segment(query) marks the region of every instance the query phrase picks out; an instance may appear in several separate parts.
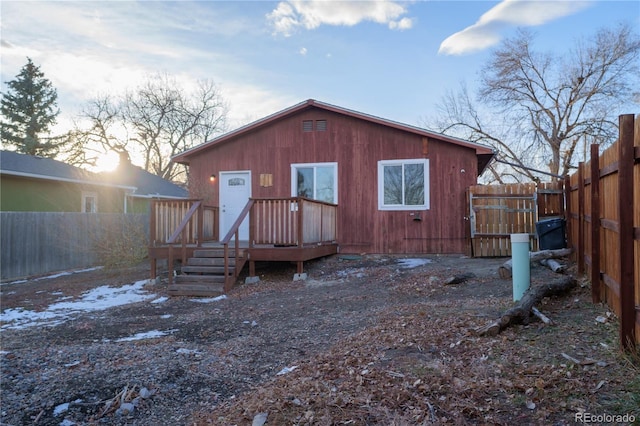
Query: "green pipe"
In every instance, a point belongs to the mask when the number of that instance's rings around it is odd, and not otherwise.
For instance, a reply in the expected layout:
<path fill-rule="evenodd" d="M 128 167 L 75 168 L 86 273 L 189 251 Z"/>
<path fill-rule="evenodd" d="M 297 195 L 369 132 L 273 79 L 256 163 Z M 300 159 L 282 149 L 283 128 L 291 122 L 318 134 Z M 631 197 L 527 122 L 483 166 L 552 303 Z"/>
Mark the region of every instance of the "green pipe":
<path fill-rule="evenodd" d="M 513 301 L 519 301 L 530 286 L 530 273 L 529 234 L 525 233 L 519 234 L 511 234 L 512 254 L 512 268 L 513 290 Z"/>

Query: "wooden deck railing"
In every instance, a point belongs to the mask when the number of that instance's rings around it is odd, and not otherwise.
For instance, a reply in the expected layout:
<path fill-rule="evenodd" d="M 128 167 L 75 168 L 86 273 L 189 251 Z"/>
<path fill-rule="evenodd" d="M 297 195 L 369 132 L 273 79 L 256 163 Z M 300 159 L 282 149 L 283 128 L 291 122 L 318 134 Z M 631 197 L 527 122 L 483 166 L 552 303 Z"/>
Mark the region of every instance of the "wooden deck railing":
<path fill-rule="evenodd" d="M 224 258 L 225 292 L 230 290 L 247 258 L 247 254 L 241 252 L 240 227 L 248 215 L 250 220 L 249 239 L 249 249 L 259 246 L 284 247 L 301 247 L 336 242 L 337 230 L 337 205 L 300 197 L 250 199 L 228 232 L 219 242 L 224 248 Z M 157 200 L 152 203 L 150 230 L 150 247 L 167 247 L 169 285 L 173 280 L 173 271 L 174 250 L 181 248 L 180 256 L 184 265 L 187 260 L 187 246 L 200 247 L 204 241 L 217 241 L 218 217 L 218 208 L 204 206 L 201 200 Z M 230 273 L 232 257 L 234 259 L 235 273 Z M 152 260 L 152 268 L 155 272 L 155 256 Z"/>
<path fill-rule="evenodd" d="M 253 199 L 254 203 L 250 215 L 250 248 L 256 245 L 301 246 L 312 244 L 335 242 L 337 233 L 337 205 L 300 197 Z"/>
<path fill-rule="evenodd" d="M 250 199 L 237 218 L 225 237 L 220 241 L 223 246 L 224 252 L 224 274 L 225 278 L 224 289 L 228 293 L 240 272 L 239 266 L 244 264 L 240 258 L 240 239 L 239 241 L 240 226 L 250 212 L 253 205 L 253 200 Z M 235 272 L 232 276 L 229 272 L 230 267 L 229 256 L 229 244 L 233 238 L 234 240 L 234 258 Z"/>
<path fill-rule="evenodd" d="M 204 241 L 217 240 L 217 208 L 204 205 L 201 200 L 153 200 L 151 205 L 150 246 L 168 246 L 168 276 L 169 284 L 172 284 L 174 271 L 174 249 L 180 247 L 180 257 L 184 265 L 187 260 L 187 245 L 201 247 Z M 152 267 L 155 269 L 155 263 Z"/>
<path fill-rule="evenodd" d="M 203 241 L 216 241 L 218 238 L 218 207 L 204 206 L 200 200 L 192 199 L 183 199 L 179 200 L 152 200 L 151 206 L 150 225 L 150 246 L 166 245 L 183 221 L 185 217 L 192 208 L 195 203 L 200 203 L 194 217 L 185 224 L 185 233 L 180 232 L 179 239 L 185 238 L 185 244 L 196 244 Z"/>

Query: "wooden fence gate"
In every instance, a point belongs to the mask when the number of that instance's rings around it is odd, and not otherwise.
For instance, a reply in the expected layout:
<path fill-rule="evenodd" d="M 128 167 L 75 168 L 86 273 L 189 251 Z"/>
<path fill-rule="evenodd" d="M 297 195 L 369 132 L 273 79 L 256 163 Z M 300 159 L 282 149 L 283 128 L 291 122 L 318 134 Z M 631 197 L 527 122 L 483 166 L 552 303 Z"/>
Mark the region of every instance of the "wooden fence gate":
<path fill-rule="evenodd" d="M 538 244 L 536 229 L 536 223 L 541 220 L 556 218 L 564 218 L 564 199 L 562 182 L 537 183 L 497 185 L 478 185 L 470 187 L 468 191 L 468 198 L 471 247 L 472 257 L 506 257 L 511 255 L 510 235 L 516 233 L 528 233 L 530 237 L 531 250 L 538 250 Z"/>

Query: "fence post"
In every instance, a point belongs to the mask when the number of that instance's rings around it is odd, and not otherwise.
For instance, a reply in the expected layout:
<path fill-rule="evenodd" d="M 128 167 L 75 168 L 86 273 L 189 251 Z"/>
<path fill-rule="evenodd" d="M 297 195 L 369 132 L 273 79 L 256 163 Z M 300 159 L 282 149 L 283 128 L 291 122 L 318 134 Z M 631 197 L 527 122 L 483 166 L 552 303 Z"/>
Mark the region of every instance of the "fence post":
<path fill-rule="evenodd" d="M 578 180 L 579 178 L 578 187 L 578 237 L 577 235 L 578 243 L 577 252 L 578 274 L 583 276 L 584 272 L 584 255 L 585 251 L 584 236 L 584 225 L 585 195 L 584 172 L 584 162 L 580 162 L 578 169 Z"/>
<path fill-rule="evenodd" d="M 570 175 L 566 175 L 564 179 L 564 214 L 566 225 L 566 232 L 568 245 L 570 248 L 574 248 L 573 236 L 572 231 L 572 219 L 573 213 L 572 215 L 571 195 L 572 191 L 571 184 L 571 179 Z M 575 249 L 572 255 L 575 254 Z"/>
<path fill-rule="evenodd" d="M 633 349 L 635 345 L 635 313 L 634 278 L 634 233 L 633 210 L 629 207 L 633 205 L 634 189 L 633 173 L 634 161 L 634 114 L 619 115 L 619 159 L 618 180 L 619 202 L 619 236 L 620 270 L 620 309 L 621 313 L 620 322 L 620 339 L 623 349 Z"/>
<path fill-rule="evenodd" d="M 600 256 L 600 193 L 599 189 L 600 185 L 599 154 L 599 144 L 591 144 L 590 150 L 591 150 L 590 164 L 591 172 L 591 273 L 592 299 L 593 303 L 599 303 L 601 299 Z"/>

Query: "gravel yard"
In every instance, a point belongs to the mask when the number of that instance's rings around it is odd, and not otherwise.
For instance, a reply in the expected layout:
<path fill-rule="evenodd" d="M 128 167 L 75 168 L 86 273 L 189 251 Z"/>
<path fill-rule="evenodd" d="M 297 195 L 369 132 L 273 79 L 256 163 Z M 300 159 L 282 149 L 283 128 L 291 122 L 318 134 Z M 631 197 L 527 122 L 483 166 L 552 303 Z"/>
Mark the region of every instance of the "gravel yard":
<path fill-rule="evenodd" d="M 336 256 L 305 263 L 308 280 L 293 282 L 294 264 L 259 264 L 260 283 L 239 286 L 222 299 L 166 297 L 166 282 L 147 283 L 148 265 L 114 271 L 98 269 L 53 278 L 2 284 L 1 425 L 133 425 L 252 424 L 254 419 L 267 425 L 298 424 L 514 424 L 573 424 L 575 413 L 634 415 L 640 420 L 640 381 L 633 357 L 621 355 L 617 349 L 617 321 L 605 306 L 590 304 L 590 289 L 581 285 L 566 297 L 544 301 L 540 308 L 557 323 L 547 327 L 537 322 L 510 328 L 495 337 L 474 337 L 472 330 L 494 318 L 511 305 L 511 282 L 499 279 L 496 269 L 505 259 L 470 259 L 457 256 L 431 256 L 408 259 L 386 256 L 365 256 L 349 260 Z M 136 297 L 123 304 L 74 311 L 71 307 L 101 285 L 128 291 Z M 470 280 L 456 285 L 443 285 L 448 276 L 473 272 Z M 551 279 L 548 270 L 534 267 L 533 281 Z M 28 319 L 14 320 L 8 313 L 29 311 Z M 105 297 L 98 295 L 91 300 L 98 305 Z"/>

